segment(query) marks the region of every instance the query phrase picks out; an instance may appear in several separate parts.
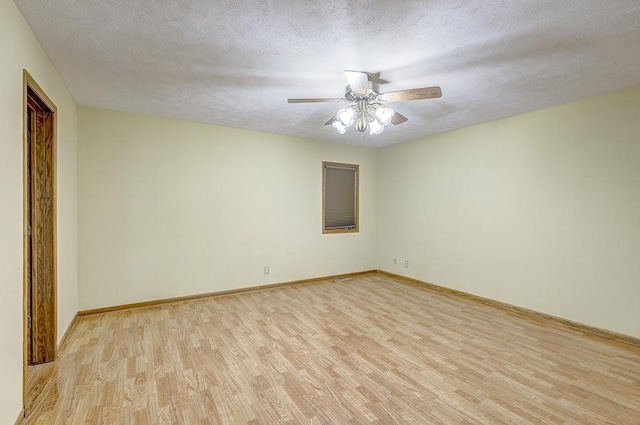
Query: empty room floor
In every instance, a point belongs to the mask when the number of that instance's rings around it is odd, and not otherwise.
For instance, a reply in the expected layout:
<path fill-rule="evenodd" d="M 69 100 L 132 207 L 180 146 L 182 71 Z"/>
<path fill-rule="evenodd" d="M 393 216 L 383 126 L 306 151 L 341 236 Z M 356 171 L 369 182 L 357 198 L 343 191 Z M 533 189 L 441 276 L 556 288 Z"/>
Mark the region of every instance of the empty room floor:
<path fill-rule="evenodd" d="M 640 424 L 640 347 L 619 343 L 546 322 L 539 321 L 464 298 L 405 283 L 382 274 L 372 273 L 350 278 L 309 283 L 81 317 L 61 352 L 54 373 L 55 381 L 39 413 L 31 417 L 28 424 L 493 424 Z"/>

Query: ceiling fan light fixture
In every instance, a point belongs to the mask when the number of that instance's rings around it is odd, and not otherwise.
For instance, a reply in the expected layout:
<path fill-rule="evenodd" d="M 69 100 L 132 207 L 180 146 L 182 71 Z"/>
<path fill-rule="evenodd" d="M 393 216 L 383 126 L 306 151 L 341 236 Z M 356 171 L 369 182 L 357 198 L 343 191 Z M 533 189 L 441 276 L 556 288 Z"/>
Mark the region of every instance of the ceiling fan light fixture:
<path fill-rule="evenodd" d="M 346 130 L 346 126 L 342 124 L 342 122 L 338 120 L 337 120 L 333 122 L 332 125 L 340 134 L 345 134 Z"/>
<path fill-rule="evenodd" d="M 339 110 L 336 116 L 337 118 L 341 123 L 344 127 L 348 127 L 352 125 L 355 114 L 355 111 L 351 108 L 344 108 L 340 110 Z"/>
<path fill-rule="evenodd" d="M 383 125 L 376 119 L 374 119 L 370 122 L 369 123 L 370 135 L 379 134 L 384 130 L 384 125 Z"/>
<path fill-rule="evenodd" d="M 375 116 L 383 126 L 384 126 L 388 125 L 391 121 L 392 118 L 395 113 L 396 112 L 392 109 L 382 105 L 380 105 L 375 108 L 375 113 L 374 111 Z"/>
<path fill-rule="evenodd" d="M 408 118 L 383 104 L 391 102 L 400 102 L 414 100 L 438 98 L 442 96 L 442 92 L 439 86 L 410 89 L 381 93 L 379 89 L 379 74 L 371 74 L 360 71 L 345 70 L 344 72 L 347 82 L 344 98 L 289 98 L 287 103 L 306 103 L 327 102 L 352 103 L 352 105 L 339 110 L 335 116 L 326 121 L 325 125 L 331 125 L 341 134 L 345 134 L 347 128 L 354 124 L 358 132 L 362 133 L 369 129 L 371 135 L 381 133 L 388 124 L 392 123 L 396 125 L 406 122 Z"/>

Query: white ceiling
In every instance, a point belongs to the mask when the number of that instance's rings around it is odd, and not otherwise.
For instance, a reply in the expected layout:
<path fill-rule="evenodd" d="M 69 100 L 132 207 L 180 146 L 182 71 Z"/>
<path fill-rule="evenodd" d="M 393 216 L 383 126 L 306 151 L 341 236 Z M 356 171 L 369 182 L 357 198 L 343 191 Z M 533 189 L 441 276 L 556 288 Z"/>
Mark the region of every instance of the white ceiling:
<path fill-rule="evenodd" d="M 183 119 L 328 141 L 379 147 L 506 117 L 640 84 L 640 0 L 410 0 L 254 1 L 232 0 L 129 0 L 93 1 L 59 0 L 14 0 L 78 104 Z M 442 86 L 443 98 L 395 103 L 394 108 L 409 119 L 405 124 L 389 127 L 380 135 L 361 137 L 353 127 L 343 136 L 324 123 L 341 108 L 339 104 L 286 104 L 289 97 L 343 97 L 345 82 L 343 72 L 346 68 L 381 74 L 381 78 L 390 82 L 381 86 L 381 92 L 437 85 Z"/>

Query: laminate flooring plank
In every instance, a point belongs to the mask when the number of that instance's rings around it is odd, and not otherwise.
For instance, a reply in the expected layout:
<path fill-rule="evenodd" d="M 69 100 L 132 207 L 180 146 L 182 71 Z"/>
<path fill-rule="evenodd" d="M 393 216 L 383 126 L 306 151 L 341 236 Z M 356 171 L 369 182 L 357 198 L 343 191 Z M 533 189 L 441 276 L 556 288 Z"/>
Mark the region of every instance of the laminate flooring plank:
<path fill-rule="evenodd" d="M 345 424 L 354 425 L 429 424 L 640 424 L 640 348 L 526 317 L 463 297 L 405 283 L 388 276 L 374 273 L 335 281 L 329 280 L 80 317 L 53 369 L 53 379 L 37 413 L 28 418 L 28 425 L 87 424 L 170 425 L 176 424 L 215 425 Z"/>

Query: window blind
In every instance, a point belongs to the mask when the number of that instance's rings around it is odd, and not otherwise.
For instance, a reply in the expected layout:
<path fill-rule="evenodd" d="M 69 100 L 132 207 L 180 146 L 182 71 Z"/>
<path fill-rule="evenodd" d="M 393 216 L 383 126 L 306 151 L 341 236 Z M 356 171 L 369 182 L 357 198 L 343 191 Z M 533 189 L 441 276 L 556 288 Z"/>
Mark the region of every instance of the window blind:
<path fill-rule="evenodd" d="M 355 228 L 357 221 L 357 166 L 325 165 L 324 174 L 324 209 L 325 229 L 334 229 Z"/>

